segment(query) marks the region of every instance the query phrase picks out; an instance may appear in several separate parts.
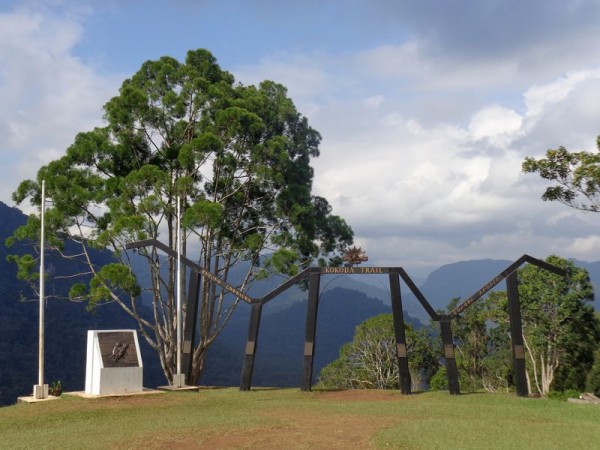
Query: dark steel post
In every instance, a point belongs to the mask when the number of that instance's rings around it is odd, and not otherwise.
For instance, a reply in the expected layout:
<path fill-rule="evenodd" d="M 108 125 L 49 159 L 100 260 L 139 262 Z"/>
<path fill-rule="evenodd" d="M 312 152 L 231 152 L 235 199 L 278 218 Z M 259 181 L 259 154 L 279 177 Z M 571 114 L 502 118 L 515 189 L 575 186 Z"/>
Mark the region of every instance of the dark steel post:
<path fill-rule="evenodd" d="M 311 391 L 313 365 L 315 346 L 316 327 L 320 282 L 320 272 L 312 272 L 309 278 L 309 293 L 307 314 L 306 323 L 306 335 L 304 349 L 303 366 L 301 384 L 301 390 L 306 391 Z"/>
<path fill-rule="evenodd" d="M 253 303 L 251 309 L 251 314 L 249 322 L 248 335 L 245 351 L 240 388 L 243 391 L 247 391 L 251 389 L 251 385 L 255 356 L 257 348 L 258 338 L 262 308 L 262 303 Z"/>
<path fill-rule="evenodd" d="M 201 280 L 201 275 L 193 270 L 190 275 L 189 285 L 187 294 L 186 311 L 183 333 L 182 354 L 182 366 L 184 371 L 186 371 L 186 385 L 190 382 L 192 375 L 193 358 L 192 356 L 194 348 L 196 331 L 197 327 L 198 308 Z"/>
<path fill-rule="evenodd" d="M 513 359 L 514 379 L 517 396 L 526 397 L 529 395 L 526 377 L 526 368 L 524 344 L 522 330 L 522 323 L 519 296 L 518 287 L 518 279 L 516 271 L 507 276 L 506 281 L 507 285 L 508 307 L 510 326 L 512 353 Z"/>
<path fill-rule="evenodd" d="M 440 322 L 441 335 L 444 351 L 445 362 L 449 389 L 450 394 L 455 395 L 460 395 L 460 390 L 458 372 L 456 364 L 453 339 L 451 327 L 451 319 L 447 316 L 445 316 L 440 318 L 439 324 Z"/>
<path fill-rule="evenodd" d="M 394 327 L 396 343 L 396 349 L 399 372 L 399 383 L 402 394 L 411 395 L 411 381 L 407 353 L 405 329 L 400 287 L 399 274 L 390 272 L 389 275 L 392 308 L 394 323 Z"/>

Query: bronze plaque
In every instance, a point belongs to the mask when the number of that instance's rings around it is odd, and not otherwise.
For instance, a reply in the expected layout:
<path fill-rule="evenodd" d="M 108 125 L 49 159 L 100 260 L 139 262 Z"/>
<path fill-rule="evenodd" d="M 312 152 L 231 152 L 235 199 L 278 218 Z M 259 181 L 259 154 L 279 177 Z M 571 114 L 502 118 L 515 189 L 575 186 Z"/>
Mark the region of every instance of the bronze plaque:
<path fill-rule="evenodd" d="M 246 346 L 245 354 L 248 355 L 253 355 L 255 352 L 255 341 L 247 341 Z"/>
<path fill-rule="evenodd" d="M 97 333 L 103 364 L 105 368 L 114 367 L 139 367 L 138 358 L 134 335 L 133 331 L 119 331 L 115 332 L 101 332 Z"/>

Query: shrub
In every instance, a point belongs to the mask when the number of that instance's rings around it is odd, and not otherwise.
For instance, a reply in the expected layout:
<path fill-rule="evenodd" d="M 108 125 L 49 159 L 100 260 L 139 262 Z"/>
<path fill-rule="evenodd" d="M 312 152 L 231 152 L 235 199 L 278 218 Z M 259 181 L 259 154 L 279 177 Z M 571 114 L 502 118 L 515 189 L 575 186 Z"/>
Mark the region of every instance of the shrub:
<path fill-rule="evenodd" d="M 596 396 L 600 396 L 600 349 L 595 354 L 595 358 L 594 363 L 587 377 L 586 386 L 586 391 L 594 393 Z"/>
<path fill-rule="evenodd" d="M 550 391 L 547 396 L 548 399 L 558 400 L 565 401 L 569 398 L 579 398 L 580 394 L 582 393 L 578 390 L 574 389 L 566 389 L 568 390 L 560 391 Z"/>
<path fill-rule="evenodd" d="M 430 390 L 436 391 L 439 390 L 448 390 L 447 372 L 445 367 L 441 367 L 432 377 L 429 384 Z"/>

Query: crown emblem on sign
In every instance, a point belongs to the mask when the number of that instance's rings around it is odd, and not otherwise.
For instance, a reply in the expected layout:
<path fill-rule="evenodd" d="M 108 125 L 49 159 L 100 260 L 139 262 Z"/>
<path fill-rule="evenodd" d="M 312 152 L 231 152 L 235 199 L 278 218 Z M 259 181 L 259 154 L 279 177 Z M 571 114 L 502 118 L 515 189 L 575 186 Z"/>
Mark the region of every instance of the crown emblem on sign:
<path fill-rule="evenodd" d="M 350 248 L 346 251 L 342 257 L 343 260 L 350 265 L 359 264 L 363 262 L 368 261 L 368 257 L 365 252 L 359 246 L 358 249 L 355 245 L 355 247 Z"/>

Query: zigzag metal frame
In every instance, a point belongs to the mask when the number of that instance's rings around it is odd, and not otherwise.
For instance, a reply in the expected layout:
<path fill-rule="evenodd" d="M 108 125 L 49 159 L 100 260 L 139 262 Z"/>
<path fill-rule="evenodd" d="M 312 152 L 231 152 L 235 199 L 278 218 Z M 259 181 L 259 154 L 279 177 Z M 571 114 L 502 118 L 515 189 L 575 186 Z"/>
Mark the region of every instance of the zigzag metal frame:
<path fill-rule="evenodd" d="M 523 353 L 522 330 L 516 271 L 522 264 L 529 263 L 560 276 L 566 276 L 565 270 L 541 260 L 524 254 L 454 309 L 444 316 L 438 314 L 402 267 L 361 267 L 325 268 L 315 267 L 307 268 L 260 298 L 254 298 L 218 278 L 213 274 L 186 257 L 182 257 L 182 262 L 197 275 L 190 280 L 190 289 L 188 293 L 186 322 L 184 328 L 184 346 L 183 353 L 184 361 L 188 367 L 188 378 L 191 374 L 192 362 L 191 356 L 195 334 L 195 320 L 197 313 L 200 282 L 200 276 L 204 276 L 240 299 L 251 305 L 251 310 L 240 390 L 250 390 L 263 305 L 298 283 L 309 277 L 309 298 L 307 316 L 303 371 L 301 383 L 302 391 L 311 389 L 316 330 L 316 323 L 319 295 L 320 276 L 324 274 L 389 274 L 392 306 L 397 346 L 397 354 L 400 373 L 400 386 L 403 393 L 410 394 L 410 378 L 407 359 L 399 276 L 404 281 L 433 321 L 439 322 L 444 350 L 450 394 L 460 394 L 451 327 L 451 321 L 464 311 L 503 280 L 507 279 L 507 286 L 515 378 L 517 389 L 517 395 L 524 396 L 528 394 L 525 379 L 525 363 Z M 130 249 L 153 246 L 173 257 L 177 257 L 177 252 L 154 238 L 127 244 L 125 248 Z"/>
<path fill-rule="evenodd" d="M 263 305 L 267 303 L 288 289 L 309 277 L 309 295 L 304 352 L 303 374 L 300 387 L 304 390 L 311 390 L 312 374 L 315 345 L 317 309 L 318 305 L 320 276 L 324 274 L 348 273 L 361 274 L 389 274 L 392 306 L 397 346 L 397 356 L 401 377 L 400 386 L 403 393 L 410 394 L 410 377 L 408 366 L 399 279 L 401 277 L 433 320 L 436 320 L 438 316 L 409 276 L 402 267 L 360 267 L 328 268 L 312 267 L 304 270 L 260 298 L 254 298 L 218 278 L 198 264 L 183 256 L 181 261 L 197 275 L 190 278 L 190 285 L 186 307 L 187 311 L 184 327 L 183 361 L 187 368 L 188 380 L 191 375 L 193 343 L 195 339 L 195 320 L 197 316 L 200 276 L 205 277 L 252 306 L 240 386 L 241 390 L 250 390 Z M 125 248 L 132 249 L 153 246 L 170 256 L 177 257 L 177 252 L 156 239 L 148 239 L 127 244 Z"/>

